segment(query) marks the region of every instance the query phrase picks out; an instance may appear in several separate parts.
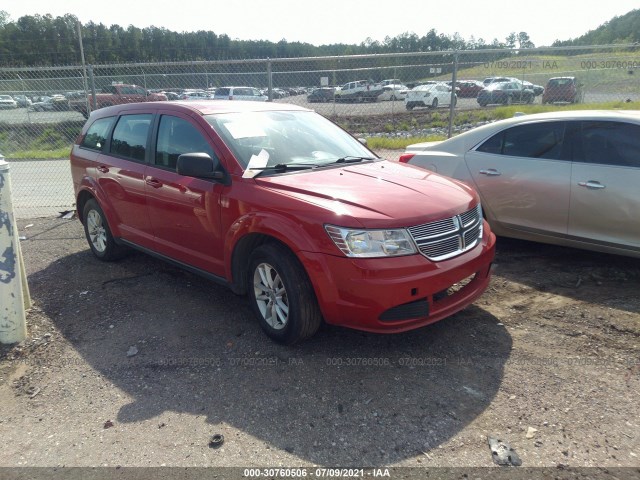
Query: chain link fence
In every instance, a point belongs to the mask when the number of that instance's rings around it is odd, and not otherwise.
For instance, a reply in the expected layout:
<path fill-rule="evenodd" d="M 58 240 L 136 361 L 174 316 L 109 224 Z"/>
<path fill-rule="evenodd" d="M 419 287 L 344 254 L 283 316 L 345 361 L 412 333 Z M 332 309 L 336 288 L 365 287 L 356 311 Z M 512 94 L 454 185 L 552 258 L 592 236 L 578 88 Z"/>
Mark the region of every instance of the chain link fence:
<path fill-rule="evenodd" d="M 602 108 L 616 108 L 616 102 L 640 102 L 640 45 L 603 46 L 512 50 L 499 49 L 259 60 L 72 66 L 37 68 L 0 68 L 0 151 L 11 164 L 17 217 L 41 216 L 72 208 L 74 200 L 67 157 L 71 144 L 80 131 L 89 111 L 107 104 L 153 99 L 206 98 L 211 100 L 254 97 L 276 102 L 291 103 L 312 109 L 338 123 L 353 134 L 368 136 L 450 136 L 492 116 L 490 111 L 499 106 L 513 104 L 563 106 L 576 103 Z M 122 93 L 117 100 L 112 99 L 114 90 Z M 245 87 L 232 92 L 223 87 Z"/>

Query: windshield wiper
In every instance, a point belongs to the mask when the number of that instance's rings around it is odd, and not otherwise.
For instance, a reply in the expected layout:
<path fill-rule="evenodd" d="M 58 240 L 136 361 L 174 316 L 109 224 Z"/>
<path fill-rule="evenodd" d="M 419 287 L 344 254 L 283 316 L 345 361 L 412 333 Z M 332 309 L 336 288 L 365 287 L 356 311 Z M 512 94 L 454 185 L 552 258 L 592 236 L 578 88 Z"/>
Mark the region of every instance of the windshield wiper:
<path fill-rule="evenodd" d="M 253 178 L 257 177 L 263 173 L 268 170 L 273 170 L 277 173 L 280 173 L 290 171 L 302 170 L 313 169 L 321 166 L 317 164 L 295 164 L 297 163 L 285 164 L 281 163 L 279 164 L 262 167 L 253 167 L 248 170 L 260 170 Z"/>
<path fill-rule="evenodd" d="M 356 163 L 364 161 L 373 161 L 377 159 L 374 157 L 368 157 L 350 156 L 346 156 L 336 160 L 334 163 Z"/>

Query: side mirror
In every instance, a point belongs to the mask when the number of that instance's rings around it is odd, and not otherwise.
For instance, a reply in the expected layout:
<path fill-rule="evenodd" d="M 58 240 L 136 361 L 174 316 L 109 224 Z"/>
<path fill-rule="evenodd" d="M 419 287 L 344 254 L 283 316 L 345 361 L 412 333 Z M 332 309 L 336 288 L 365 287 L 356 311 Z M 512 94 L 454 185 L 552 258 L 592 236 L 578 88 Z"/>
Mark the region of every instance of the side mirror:
<path fill-rule="evenodd" d="M 224 172 L 219 169 L 220 165 L 218 160 L 211 158 L 210 154 L 200 152 L 188 153 L 180 155 L 177 160 L 177 172 L 179 175 L 200 178 L 211 179 L 220 181 L 226 184 L 227 178 Z"/>

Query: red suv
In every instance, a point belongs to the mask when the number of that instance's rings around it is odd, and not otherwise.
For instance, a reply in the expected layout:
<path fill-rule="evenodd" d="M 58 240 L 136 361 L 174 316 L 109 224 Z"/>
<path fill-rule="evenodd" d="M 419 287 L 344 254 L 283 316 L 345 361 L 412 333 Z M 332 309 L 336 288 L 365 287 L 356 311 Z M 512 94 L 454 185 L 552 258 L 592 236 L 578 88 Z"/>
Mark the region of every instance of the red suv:
<path fill-rule="evenodd" d="M 155 102 L 115 106 L 93 111 L 71 151 L 71 165 L 78 210 L 91 251 L 99 260 L 110 261 L 121 257 L 128 248 L 136 248 L 230 287 L 234 293 L 247 295 L 261 327 L 273 340 L 290 345 L 313 335 L 322 322 L 376 332 L 400 332 L 432 323 L 465 308 L 488 287 L 496 239 L 483 219 L 478 195 L 467 185 L 412 166 L 381 160 L 351 135 L 315 112 L 291 105 L 254 102 L 208 102 Z"/>
<path fill-rule="evenodd" d="M 582 88 L 582 84 L 579 83 L 575 77 L 557 77 L 549 79 L 543 93 L 542 100 L 542 104 L 559 102 L 576 103 L 581 103 L 584 99 L 584 94 Z"/>

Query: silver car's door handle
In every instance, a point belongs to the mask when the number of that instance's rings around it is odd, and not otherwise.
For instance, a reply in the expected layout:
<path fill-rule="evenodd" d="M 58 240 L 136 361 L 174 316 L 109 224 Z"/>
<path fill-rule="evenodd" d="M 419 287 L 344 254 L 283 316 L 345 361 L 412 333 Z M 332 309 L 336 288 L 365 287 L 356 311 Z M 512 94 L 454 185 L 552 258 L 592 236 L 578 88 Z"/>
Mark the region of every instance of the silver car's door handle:
<path fill-rule="evenodd" d="M 495 169 L 483 169 L 478 172 L 481 174 L 489 176 L 500 176 L 501 174 L 501 172 L 500 172 Z"/>
<path fill-rule="evenodd" d="M 591 189 L 602 189 L 606 188 L 606 186 L 597 181 L 589 180 L 591 181 L 582 182 L 578 182 L 578 185 L 584 187 Z"/>

